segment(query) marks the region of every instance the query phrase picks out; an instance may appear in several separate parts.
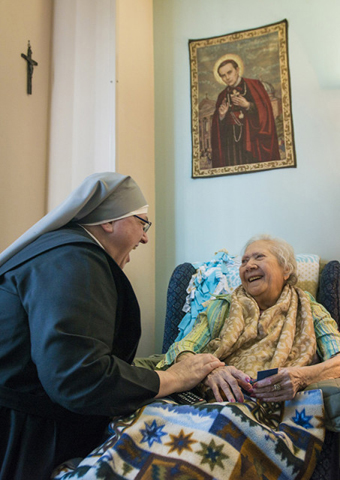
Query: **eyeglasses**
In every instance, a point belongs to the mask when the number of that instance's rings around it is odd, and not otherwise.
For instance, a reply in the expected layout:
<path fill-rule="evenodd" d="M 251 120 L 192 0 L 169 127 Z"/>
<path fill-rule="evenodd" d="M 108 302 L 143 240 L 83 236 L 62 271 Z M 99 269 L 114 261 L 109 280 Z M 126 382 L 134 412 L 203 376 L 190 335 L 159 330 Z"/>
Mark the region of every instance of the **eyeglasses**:
<path fill-rule="evenodd" d="M 146 224 L 143 227 L 144 234 L 145 233 L 147 233 L 152 224 L 152 223 L 144 219 L 143 218 L 136 215 L 133 216 L 137 218 L 140 220 L 144 223 Z"/>

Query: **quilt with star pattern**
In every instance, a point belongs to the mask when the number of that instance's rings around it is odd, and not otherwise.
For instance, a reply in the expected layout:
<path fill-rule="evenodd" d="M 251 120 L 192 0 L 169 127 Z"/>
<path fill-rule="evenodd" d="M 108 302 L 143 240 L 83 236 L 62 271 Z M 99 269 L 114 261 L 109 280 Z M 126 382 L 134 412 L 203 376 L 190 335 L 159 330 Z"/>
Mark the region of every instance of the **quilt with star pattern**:
<path fill-rule="evenodd" d="M 127 417 L 118 417 L 113 419 L 109 426 L 110 435 L 107 441 L 80 462 L 61 465 L 51 478 L 60 480 L 77 479 L 94 479 L 187 480 L 238 480 L 275 480 L 310 479 L 322 447 L 325 432 L 323 418 L 323 405 L 321 390 L 313 390 L 298 393 L 294 400 L 280 403 L 263 403 L 247 397 L 244 403 L 218 402 L 195 405 L 181 405 L 169 400 L 162 400 L 149 404 Z"/>

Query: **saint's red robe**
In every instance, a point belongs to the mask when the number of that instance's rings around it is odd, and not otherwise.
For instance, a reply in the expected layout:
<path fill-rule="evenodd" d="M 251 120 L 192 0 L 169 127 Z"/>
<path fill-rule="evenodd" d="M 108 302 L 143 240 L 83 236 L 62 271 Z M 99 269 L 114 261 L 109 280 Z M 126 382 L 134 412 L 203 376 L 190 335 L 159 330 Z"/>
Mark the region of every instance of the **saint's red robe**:
<path fill-rule="evenodd" d="M 243 124 L 241 137 L 237 146 L 234 133 L 227 136 L 223 133 L 229 128 L 233 128 L 233 121 L 228 111 L 224 120 L 220 121 L 218 110 L 222 102 L 226 97 L 227 88 L 222 91 L 219 95 L 216 104 L 216 109 L 213 116 L 211 140 L 212 148 L 212 164 L 213 168 L 246 163 L 265 162 L 280 159 L 279 149 L 274 117 L 270 99 L 263 85 L 259 80 L 248 79 L 244 79 L 248 91 L 255 106 L 255 110 L 253 114 L 248 114 L 245 109 L 241 109 L 244 114 L 244 118 L 238 120 Z M 240 152 L 241 159 L 235 159 L 231 162 L 229 158 L 231 154 L 226 154 L 227 142 L 234 142 Z M 222 125 L 225 121 L 224 132 Z M 229 152 L 232 151 L 229 147 Z M 237 126 L 234 128 L 241 128 Z"/>

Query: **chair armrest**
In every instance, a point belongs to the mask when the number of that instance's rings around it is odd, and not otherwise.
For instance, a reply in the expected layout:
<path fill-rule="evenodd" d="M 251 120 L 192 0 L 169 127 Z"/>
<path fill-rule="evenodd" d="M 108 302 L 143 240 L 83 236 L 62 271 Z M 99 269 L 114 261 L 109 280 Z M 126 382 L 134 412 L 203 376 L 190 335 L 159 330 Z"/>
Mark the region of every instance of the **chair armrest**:
<path fill-rule="evenodd" d="M 340 326 L 340 263 L 337 261 L 331 261 L 326 264 L 321 274 L 318 293 L 317 297 L 317 301 L 321 303 L 329 312 L 334 320 L 338 323 L 338 326 Z"/>
<path fill-rule="evenodd" d="M 191 263 L 183 263 L 176 267 L 170 279 L 167 294 L 166 318 L 165 319 L 162 353 L 166 353 L 178 335 L 178 326 L 180 322 L 185 314 L 182 310 L 186 300 L 187 292 L 186 290 L 188 286 L 192 276 L 196 271 L 196 270 Z"/>

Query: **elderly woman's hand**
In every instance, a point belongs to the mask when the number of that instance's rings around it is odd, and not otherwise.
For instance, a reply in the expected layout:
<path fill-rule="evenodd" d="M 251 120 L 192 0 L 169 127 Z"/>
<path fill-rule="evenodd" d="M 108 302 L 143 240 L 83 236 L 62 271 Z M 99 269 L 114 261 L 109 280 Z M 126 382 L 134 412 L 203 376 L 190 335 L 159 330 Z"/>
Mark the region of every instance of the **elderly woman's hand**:
<path fill-rule="evenodd" d="M 221 391 L 225 394 L 227 400 L 234 403 L 235 401 L 242 402 L 244 401 L 244 397 L 240 387 L 242 387 L 250 394 L 252 394 L 252 386 L 250 383 L 250 377 L 235 367 L 231 366 L 224 366 L 216 369 L 209 373 L 203 383 L 207 386 L 211 388 L 216 400 L 220 402 L 223 401 Z"/>
<path fill-rule="evenodd" d="M 157 370 L 155 371 L 160 378 L 160 387 L 156 398 L 160 398 L 164 396 L 169 395 L 175 392 L 180 392 L 191 389 L 199 383 L 212 371 L 224 364 L 212 354 L 189 354 L 187 355 L 183 355 L 180 362 L 174 364 L 165 371 Z"/>
<path fill-rule="evenodd" d="M 299 367 L 288 367 L 284 368 L 280 368 L 278 373 L 253 384 L 253 396 L 260 400 L 268 402 L 279 402 L 293 399 L 298 391 L 302 389 L 307 385 L 303 375 L 303 371 L 306 370 Z"/>

